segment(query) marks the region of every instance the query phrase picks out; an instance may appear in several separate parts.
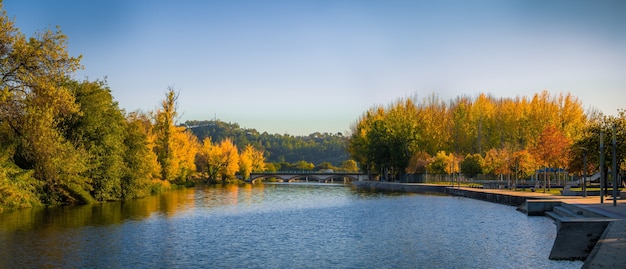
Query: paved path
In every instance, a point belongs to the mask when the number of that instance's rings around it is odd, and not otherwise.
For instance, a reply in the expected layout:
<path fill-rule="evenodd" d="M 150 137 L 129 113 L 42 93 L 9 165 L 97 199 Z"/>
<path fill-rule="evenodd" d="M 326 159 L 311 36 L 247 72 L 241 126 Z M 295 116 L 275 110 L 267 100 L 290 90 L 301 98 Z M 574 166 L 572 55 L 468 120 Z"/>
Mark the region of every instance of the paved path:
<path fill-rule="evenodd" d="M 599 213 L 608 217 L 619 219 L 619 220 L 611 222 L 585 262 L 582 268 L 613 268 L 626 268 L 626 200 L 617 200 L 615 207 L 612 200 L 605 199 L 602 205 L 599 196 L 589 196 L 585 198 L 581 197 L 551 195 L 539 192 L 520 192 L 505 190 L 473 189 L 469 188 L 462 188 L 469 190 L 481 192 L 506 194 L 531 198 L 547 199 L 548 198 L 560 200 L 565 203 L 575 205 Z"/>

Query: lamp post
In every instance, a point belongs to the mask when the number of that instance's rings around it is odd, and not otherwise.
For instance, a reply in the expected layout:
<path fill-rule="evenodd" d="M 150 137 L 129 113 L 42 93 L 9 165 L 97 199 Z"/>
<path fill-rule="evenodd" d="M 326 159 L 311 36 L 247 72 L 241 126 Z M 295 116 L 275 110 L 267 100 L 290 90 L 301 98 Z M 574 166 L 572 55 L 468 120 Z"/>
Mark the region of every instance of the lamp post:
<path fill-rule="evenodd" d="M 604 170 L 604 143 L 603 132 L 604 131 L 600 130 L 600 161 L 599 165 L 600 169 L 600 203 L 603 204 L 604 202 L 604 194 L 605 196 L 604 190 L 605 186 L 604 185 L 604 177 L 605 179 Z"/>
<path fill-rule="evenodd" d="M 587 196 L 586 187 L 587 169 L 586 162 L 586 148 L 583 148 L 583 188 L 582 186 L 583 193 L 583 197 L 585 197 Z"/>
<path fill-rule="evenodd" d="M 583 153 L 583 180 L 582 178 L 583 183 L 582 187 L 583 195 L 581 196 L 585 197 L 587 196 L 586 189 L 586 183 L 587 171 L 586 158 L 586 154 L 587 148 L 583 147 L 578 147 Z"/>
<path fill-rule="evenodd" d="M 617 198 L 618 194 L 617 185 L 617 170 L 616 149 L 616 127 L 617 126 L 613 125 L 612 130 L 612 167 L 613 187 L 613 206 L 617 206 Z"/>

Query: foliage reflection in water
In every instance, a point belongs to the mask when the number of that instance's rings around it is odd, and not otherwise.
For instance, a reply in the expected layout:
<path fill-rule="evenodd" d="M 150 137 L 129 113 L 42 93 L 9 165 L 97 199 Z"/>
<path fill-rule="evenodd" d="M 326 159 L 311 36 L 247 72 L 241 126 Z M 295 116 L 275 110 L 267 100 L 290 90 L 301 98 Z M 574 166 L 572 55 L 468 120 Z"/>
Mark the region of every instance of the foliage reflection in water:
<path fill-rule="evenodd" d="M 580 268 L 581 262 L 551 261 L 547 258 L 555 236 L 555 226 L 548 218 L 524 216 L 511 207 L 458 197 L 361 193 L 340 185 L 316 184 L 262 184 L 177 190 L 163 195 L 136 200 L 76 207 L 24 210 L 0 214 L 0 268 L 126 268 L 130 267 L 145 268 L 317 268 L 322 267 L 347 268 Z"/>

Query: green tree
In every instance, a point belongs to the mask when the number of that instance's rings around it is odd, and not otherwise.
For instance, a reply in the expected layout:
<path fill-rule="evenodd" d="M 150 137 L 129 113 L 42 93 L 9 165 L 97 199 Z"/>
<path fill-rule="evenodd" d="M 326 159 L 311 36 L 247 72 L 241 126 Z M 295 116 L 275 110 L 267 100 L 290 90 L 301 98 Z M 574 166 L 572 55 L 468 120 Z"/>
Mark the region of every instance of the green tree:
<path fill-rule="evenodd" d="M 162 103 L 160 108 L 154 113 L 154 131 L 156 135 L 155 151 L 157 154 L 157 159 L 161 167 L 161 178 L 165 180 L 174 180 L 177 176 L 177 165 L 174 154 L 174 145 L 173 138 L 176 131 L 175 123 L 177 116 L 177 102 L 178 94 L 171 88 L 169 88 Z"/>
<path fill-rule="evenodd" d="M 151 123 L 149 117 L 145 114 L 134 112 L 128 115 L 126 120 L 127 122 L 125 130 L 126 135 L 124 141 L 124 153 L 123 155 L 125 166 L 121 179 L 122 199 L 130 199 L 138 197 L 142 197 L 150 194 L 149 186 L 151 185 L 151 180 L 160 178 L 160 168 L 156 155 L 152 149 L 149 138 L 151 134 Z"/>
<path fill-rule="evenodd" d="M 477 175 L 482 173 L 482 167 L 483 159 L 481 155 L 479 154 L 469 154 L 461 161 L 460 166 L 461 173 L 471 178 L 473 178 Z"/>
<path fill-rule="evenodd" d="M 444 151 L 439 151 L 433 158 L 429 163 L 427 167 L 428 172 L 432 174 L 446 174 L 448 169 L 449 169 L 448 158 L 449 160 L 448 154 Z"/>
<path fill-rule="evenodd" d="M 296 163 L 296 167 L 295 168 L 300 171 L 309 171 L 313 170 L 315 166 L 313 163 L 307 162 L 303 160 Z"/>
<path fill-rule="evenodd" d="M 117 200 L 122 198 L 122 187 L 121 180 L 125 169 L 124 156 L 126 152 L 124 145 L 126 122 L 122 112 L 113 100 L 110 90 L 104 82 L 80 82 L 71 81 L 68 86 L 75 97 L 76 102 L 81 109 L 66 121 L 68 138 L 87 151 L 88 157 L 88 169 L 84 175 L 92 180 L 93 194 L 94 198 L 101 201 L 110 200 Z"/>

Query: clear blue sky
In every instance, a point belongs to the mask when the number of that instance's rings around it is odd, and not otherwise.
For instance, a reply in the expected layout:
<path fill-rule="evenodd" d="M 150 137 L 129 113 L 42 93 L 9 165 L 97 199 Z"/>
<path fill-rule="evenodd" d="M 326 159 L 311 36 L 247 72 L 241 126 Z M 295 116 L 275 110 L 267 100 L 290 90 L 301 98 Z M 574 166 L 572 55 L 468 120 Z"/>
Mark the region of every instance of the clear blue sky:
<path fill-rule="evenodd" d="M 4 0 L 4 8 L 25 35 L 57 26 L 69 37 L 69 50 L 72 55 L 83 55 L 84 69 L 75 78 L 101 79 L 106 76 L 115 98 L 126 111 L 155 109 L 169 86 L 180 91 L 179 111 L 183 113 L 182 120 L 215 118 L 271 133 L 308 134 L 314 132 L 346 132 L 364 111 L 375 105 L 386 105 L 402 97 L 412 96 L 425 97 L 434 92 L 446 100 L 462 95 L 475 96 L 482 91 L 498 97 L 529 96 L 544 89 L 554 92 L 570 92 L 581 99 L 586 109 L 597 109 L 609 115 L 616 115 L 618 109 L 626 108 L 626 1 L 529 0 L 525 1 L 323 1 L 154 1 Z"/>

